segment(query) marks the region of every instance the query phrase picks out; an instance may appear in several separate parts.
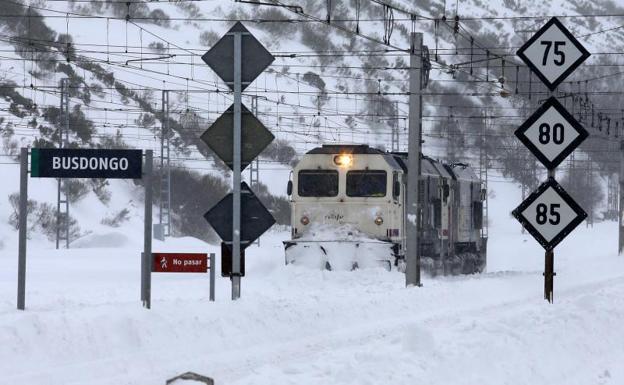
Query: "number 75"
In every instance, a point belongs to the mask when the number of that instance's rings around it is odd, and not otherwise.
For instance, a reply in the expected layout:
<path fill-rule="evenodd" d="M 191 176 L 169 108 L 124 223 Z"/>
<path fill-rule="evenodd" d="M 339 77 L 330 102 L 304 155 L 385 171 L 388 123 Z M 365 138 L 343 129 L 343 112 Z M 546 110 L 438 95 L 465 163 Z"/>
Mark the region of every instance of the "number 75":
<path fill-rule="evenodd" d="M 547 61 L 549 52 L 554 42 L 554 52 L 553 50 L 554 55 L 559 57 L 560 59 L 554 58 L 554 63 L 558 66 L 562 66 L 565 62 L 565 56 L 564 52 L 560 50 L 560 47 L 565 46 L 566 42 L 564 41 L 541 41 L 540 43 L 545 46 L 545 49 L 543 58 L 542 65 L 547 65 Z"/>

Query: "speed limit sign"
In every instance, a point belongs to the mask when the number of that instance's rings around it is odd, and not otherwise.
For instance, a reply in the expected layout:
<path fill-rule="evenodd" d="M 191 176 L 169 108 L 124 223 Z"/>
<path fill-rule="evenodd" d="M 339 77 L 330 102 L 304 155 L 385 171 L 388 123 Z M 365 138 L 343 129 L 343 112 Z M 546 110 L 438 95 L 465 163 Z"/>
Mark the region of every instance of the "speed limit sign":
<path fill-rule="evenodd" d="M 555 180 L 551 177 L 526 199 L 511 213 L 533 237 L 547 250 L 551 250 L 581 223 L 587 216 L 586 212 L 577 204 Z"/>
<path fill-rule="evenodd" d="M 537 75 L 548 88 L 552 91 L 583 62 L 591 55 L 566 28 L 561 23 L 557 18 L 553 17 L 518 50 L 517 54 Z"/>
<path fill-rule="evenodd" d="M 554 169 L 588 137 L 588 133 L 583 127 L 554 97 L 550 97 L 541 107 L 518 128 L 515 132 L 516 137 L 533 153 L 548 170 Z"/>
<path fill-rule="evenodd" d="M 515 134 L 522 142 L 548 169 L 549 178 L 511 213 L 533 237 L 545 248 L 544 296 L 549 302 L 553 302 L 554 247 L 588 216 L 585 212 L 564 190 L 554 179 L 556 167 L 577 147 L 587 138 L 588 133 L 568 111 L 554 97 L 550 97 L 533 115 L 516 130 Z M 552 91 L 582 63 L 591 55 L 554 16 L 522 46 L 517 54 L 551 91 Z"/>

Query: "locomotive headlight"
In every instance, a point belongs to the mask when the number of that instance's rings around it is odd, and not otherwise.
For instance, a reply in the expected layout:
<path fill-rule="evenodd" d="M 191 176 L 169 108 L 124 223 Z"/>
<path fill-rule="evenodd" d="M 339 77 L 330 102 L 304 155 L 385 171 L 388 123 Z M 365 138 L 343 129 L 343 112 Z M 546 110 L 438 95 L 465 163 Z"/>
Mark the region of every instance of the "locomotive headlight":
<path fill-rule="evenodd" d="M 301 224 L 305 225 L 304 226 L 309 224 L 310 221 L 308 217 L 306 216 L 302 216 L 300 220 Z"/>
<path fill-rule="evenodd" d="M 333 159 L 335 164 L 340 167 L 350 167 L 353 161 L 353 158 L 351 154 L 341 154 L 340 155 L 336 155 Z"/>
<path fill-rule="evenodd" d="M 374 221 L 375 224 L 379 226 L 383 224 L 383 218 L 381 216 L 377 216 Z"/>

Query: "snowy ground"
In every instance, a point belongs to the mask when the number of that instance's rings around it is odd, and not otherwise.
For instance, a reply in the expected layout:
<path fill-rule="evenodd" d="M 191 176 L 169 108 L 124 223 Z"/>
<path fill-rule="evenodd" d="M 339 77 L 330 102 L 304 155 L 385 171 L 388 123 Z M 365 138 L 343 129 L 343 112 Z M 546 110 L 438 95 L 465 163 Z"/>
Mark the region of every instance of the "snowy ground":
<path fill-rule="evenodd" d="M 118 241 L 120 234 L 100 234 L 97 248 L 89 248 L 89 238 L 83 242 L 83 248 L 57 252 L 44 243 L 32 242 L 29 250 L 26 312 L 15 311 L 17 247 L 6 238 L 0 257 L 0 384 L 141 384 L 164 384 L 166 379 L 190 370 L 215 378 L 217 384 L 475 384 L 526 384 L 579 385 L 624 384 L 624 257 L 616 257 L 617 227 L 613 221 L 586 228 L 584 224 L 555 251 L 555 305 L 543 301 L 543 251 L 508 214 L 520 199 L 513 184 L 501 183 L 494 185 L 497 198 L 490 202 L 491 225 L 488 272 L 481 275 L 433 279 L 425 277 L 423 288 L 404 288 L 404 275 L 379 269 L 363 269 L 352 272 L 328 272 L 283 264 L 282 240 L 288 236 L 285 230 L 272 231 L 261 239 L 261 247 L 249 248 L 241 301 L 231 302 L 229 280 L 218 278 L 216 303 L 208 302 L 208 275 L 154 274 L 152 311 L 141 308 L 139 297 L 141 230 L 124 229 L 121 235 L 126 241 L 121 248 Z M 216 251 L 216 247 L 191 239 L 173 239 L 164 244 L 155 241 L 154 251 Z"/>

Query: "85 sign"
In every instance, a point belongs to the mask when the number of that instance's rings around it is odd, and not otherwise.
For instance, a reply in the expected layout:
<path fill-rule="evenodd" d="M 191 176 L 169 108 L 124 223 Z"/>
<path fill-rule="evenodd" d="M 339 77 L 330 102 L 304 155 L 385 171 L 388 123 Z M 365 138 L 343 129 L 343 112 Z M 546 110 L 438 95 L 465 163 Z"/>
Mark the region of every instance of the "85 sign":
<path fill-rule="evenodd" d="M 583 62 L 591 55 L 578 41 L 556 18 L 552 18 L 530 39 L 521 47 L 517 54 L 537 75 L 548 88 L 552 91 Z"/>
<path fill-rule="evenodd" d="M 588 216 L 585 212 L 552 177 L 545 182 L 511 213 L 523 226 L 547 251 L 552 249 L 559 243 Z"/>

